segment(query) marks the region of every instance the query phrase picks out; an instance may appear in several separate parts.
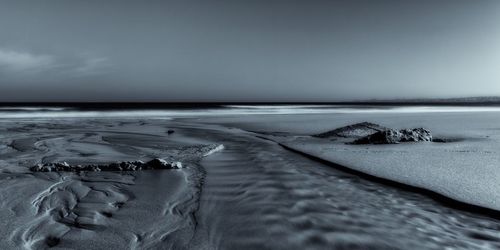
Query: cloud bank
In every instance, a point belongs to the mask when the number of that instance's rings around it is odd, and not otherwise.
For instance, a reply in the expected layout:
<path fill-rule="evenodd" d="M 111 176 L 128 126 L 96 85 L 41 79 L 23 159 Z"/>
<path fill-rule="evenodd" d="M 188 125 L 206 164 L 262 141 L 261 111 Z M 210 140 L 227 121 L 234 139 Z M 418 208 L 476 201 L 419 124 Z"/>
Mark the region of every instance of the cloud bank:
<path fill-rule="evenodd" d="M 48 70 L 57 65 L 53 57 L 48 55 L 39 55 L 31 54 L 26 52 L 22 52 L 10 50 L 0 49 L 0 69 L 4 71 L 19 72 L 23 73 L 30 72 L 38 72 Z"/>

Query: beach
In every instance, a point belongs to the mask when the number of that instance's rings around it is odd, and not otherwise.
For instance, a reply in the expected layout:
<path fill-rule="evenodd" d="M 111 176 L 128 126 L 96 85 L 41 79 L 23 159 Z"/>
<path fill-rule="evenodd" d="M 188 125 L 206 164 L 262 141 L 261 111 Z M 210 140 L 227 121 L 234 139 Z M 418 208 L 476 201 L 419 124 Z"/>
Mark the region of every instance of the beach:
<path fill-rule="evenodd" d="M 52 110 L 21 112 L 3 112 L 0 121 L 0 217 L 5 225 L 0 231 L 2 249 L 104 249 L 409 249 L 478 249 L 495 249 L 500 247 L 500 220 L 494 212 L 498 210 L 498 153 L 495 145 L 500 137 L 500 130 L 496 126 L 500 112 L 495 109 L 466 109 L 462 108 L 412 109 L 295 106 L 279 107 L 233 107 L 215 109 L 135 112 L 92 112 Z M 367 121 L 395 128 L 424 127 L 430 129 L 435 137 L 450 138 L 448 143 L 427 142 L 389 145 L 351 145 L 335 140 L 315 138 L 311 135 L 362 121 Z M 68 166 L 109 164 L 117 162 L 149 161 L 158 158 L 171 162 L 182 162 L 182 168 L 129 171 L 74 171 L 33 172 L 29 168 L 36 165 L 66 162 Z"/>

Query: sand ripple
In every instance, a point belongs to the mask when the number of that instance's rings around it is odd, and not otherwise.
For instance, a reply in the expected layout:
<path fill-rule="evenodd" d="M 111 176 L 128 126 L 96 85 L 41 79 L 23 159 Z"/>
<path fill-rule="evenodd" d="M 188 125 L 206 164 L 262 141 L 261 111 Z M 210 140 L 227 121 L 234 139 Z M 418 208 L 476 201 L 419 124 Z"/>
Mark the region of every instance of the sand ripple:
<path fill-rule="evenodd" d="M 498 220 L 444 206 L 426 196 L 375 183 L 351 174 L 338 171 L 330 167 L 285 150 L 272 142 L 258 139 L 233 129 L 220 133 L 214 132 L 210 134 L 215 139 L 224 138 L 226 150 L 214 157 L 208 158 L 202 162 L 207 172 L 199 215 L 201 222 L 199 241 L 207 241 L 216 249 L 443 249 L 448 247 L 455 249 L 495 249 L 500 247 L 498 232 L 500 225 Z"/>

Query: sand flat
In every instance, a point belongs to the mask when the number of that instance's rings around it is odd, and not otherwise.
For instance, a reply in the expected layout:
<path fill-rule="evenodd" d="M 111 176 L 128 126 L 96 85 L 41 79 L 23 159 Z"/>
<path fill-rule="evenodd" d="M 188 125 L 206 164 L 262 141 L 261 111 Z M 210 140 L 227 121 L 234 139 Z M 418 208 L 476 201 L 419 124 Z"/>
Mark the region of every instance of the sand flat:
<path fill-rule="evenodd" d="M 343 143 L 336 143 L 326 140 L 320 140 L 304 137 L 291 141 L 286 141 L 284 145 L 311 155 L 379 177 L 385 178 L 417 187 L 429 189 L 454 199 L 480 206 L 500 210 L 500 172 L 497 165 L 500 161 L 500 151 L 497 145 L 500 141 L 480 142 L 424 143 L 412 143 L 393 145 L 347 145 Z"/>

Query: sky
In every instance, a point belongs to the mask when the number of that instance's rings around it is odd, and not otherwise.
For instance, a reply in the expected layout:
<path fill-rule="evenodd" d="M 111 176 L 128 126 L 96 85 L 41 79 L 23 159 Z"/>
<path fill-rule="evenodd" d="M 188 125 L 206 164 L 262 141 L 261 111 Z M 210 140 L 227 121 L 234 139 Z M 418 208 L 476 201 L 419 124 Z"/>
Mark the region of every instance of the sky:
<path fill-rule="evenodd" d="M 301 0 L 183 0 L 179 1 L 117 0 L 0 0 L 0 101 L 77 101 L 248 102 L 310 102 L 405 98 L 433 98 L 475 96 L 500 96 L 500 0 L 347 0 L 343 1 Z"/>

